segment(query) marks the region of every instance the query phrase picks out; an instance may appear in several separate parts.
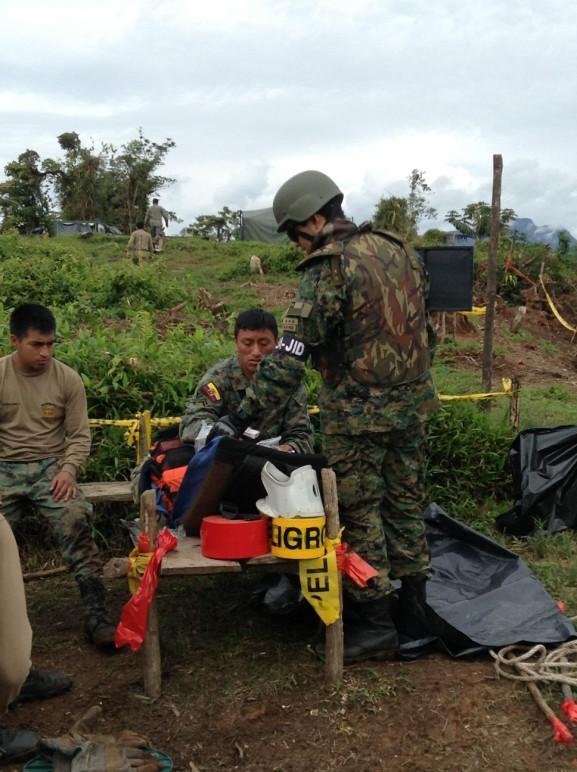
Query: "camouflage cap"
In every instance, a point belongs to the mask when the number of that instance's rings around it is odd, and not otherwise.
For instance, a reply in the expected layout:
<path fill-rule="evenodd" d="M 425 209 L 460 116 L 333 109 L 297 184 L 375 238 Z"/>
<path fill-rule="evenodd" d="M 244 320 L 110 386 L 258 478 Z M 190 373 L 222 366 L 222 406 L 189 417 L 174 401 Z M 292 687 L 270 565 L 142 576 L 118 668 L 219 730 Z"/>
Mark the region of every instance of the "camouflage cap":
<path fill-rule="evenodd" d="M 339 197 L 339 204 L 343 199 L 343 194 L 334 181 L 322 172 L 312 170 L 308 170 L 293 176 L 280 187 L 273 200 L 273 211 L 278 226 L 277 232 L 284 231 L 290 221 L 301 223 L 307 220 L 333 198 Z"/>

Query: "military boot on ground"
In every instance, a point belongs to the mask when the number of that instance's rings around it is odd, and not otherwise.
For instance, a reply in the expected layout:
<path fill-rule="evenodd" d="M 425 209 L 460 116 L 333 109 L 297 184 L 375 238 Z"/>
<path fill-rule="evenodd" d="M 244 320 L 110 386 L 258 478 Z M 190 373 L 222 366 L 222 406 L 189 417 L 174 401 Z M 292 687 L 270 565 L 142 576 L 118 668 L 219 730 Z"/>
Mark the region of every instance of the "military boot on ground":
<path fill-rule="evenodd" d="M 399 644 L 397 631 L 391 615 L 391 595 L 382 598 L 361 603 L 349 597 L 344 597 L 344 609 L 343 613 L 344 629 L 344 665 L 371 659 L 376 660 L 386 660 L 395 658 Z"/>
<path fill-rule="evenodd" d="M 28 701 L 48 699 L 59 695 L 69 690 L 73 683 L 71 678 L 66 674 L 56 671 L 30 670 L 29 674 L 21 688 L 18 695 L 11 705 Z"/>
<path fill-rule="evenodd" d="M 87 637 L 97 648 L 110 650 L 114 649 L 115 626 L 107 612 L 104 603 L 105 589 L 100 579 L 96 577 L 84 577 L 77 580 L 86 614 L 85 631 Z"/>
<path fill-rule="evenodd" d="M 24 761 L 34 754 L 38 747 L 40 739 L 38 735 L 30 731 L 24 730 L 15 730 L 0 726 L 0 765 L 11 764 L 15 764 Z"/>
<path fill-rule="evenodd" d="M 427 574 L 416 574 L 402 577 L 398 600 L 398 608 L 396 622 L 399 633 L 405 637 L 415 640 L 419 640 L 435 636 L 435 614 L 427 604 L 426 587 L 428 579 Z"/>

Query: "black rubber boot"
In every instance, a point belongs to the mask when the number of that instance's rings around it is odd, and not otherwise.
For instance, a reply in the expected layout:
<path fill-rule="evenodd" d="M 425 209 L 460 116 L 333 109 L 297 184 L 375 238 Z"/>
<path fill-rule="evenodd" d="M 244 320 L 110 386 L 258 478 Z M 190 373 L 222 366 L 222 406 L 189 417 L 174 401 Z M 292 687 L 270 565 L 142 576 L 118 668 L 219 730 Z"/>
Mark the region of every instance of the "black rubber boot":
<path fill-rule="evenodd" d="M 69 690 L 73 683 L 71 678 L 63 673 L 54 671 L 31 670 L 18 695 L 12 704 L 36 700 L 41 700 L 57 696 Z"/>
<path fill-rule="evenodd" d="M 426 586 L 428 579 L 427 574 L 416 574 L 402 577 L 398 600 L 398 609 L 396 622 L 399 633 L 405 637 L 415 640 L 419 640 L 435 636 L 435 615 L 428 605 L 426 597 Z"/>
<path fill-rule="evenodd" d="M 387 660 L 395 658 L 398 651 L 399 644 L 397 631 L 391 615 L 391 595 L 382 598 L 361 603 L 348 597 L 344 597 L 344 609 L 343 613 L 344 627 L 344 665 L 367 660 Z"/>
<path fill-rule="evenodd" d="M 0 765 L 12 763 L 17 763 L 25 760 L 34 754 L 38 747 L 40 737 L 34 733 L 26 730 L 14 730 L 0 726 Z"/>
<path fill-rule="evenodd" d="M 100 579 L 96 577 L 84 577 L 77 580 L 86 614 L 85 631 L 87 637 L 98 649 L 114 650 L 115 626 L 109 616 L 104 605 L 105 589 Z"/>

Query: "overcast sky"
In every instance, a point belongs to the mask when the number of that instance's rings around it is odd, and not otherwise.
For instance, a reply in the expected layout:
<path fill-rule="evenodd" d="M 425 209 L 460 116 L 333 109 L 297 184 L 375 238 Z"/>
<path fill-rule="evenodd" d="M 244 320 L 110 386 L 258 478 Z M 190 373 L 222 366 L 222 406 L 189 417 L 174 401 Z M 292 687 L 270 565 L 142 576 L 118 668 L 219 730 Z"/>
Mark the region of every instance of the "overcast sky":
<path fill-rule="evenodd" d="M 45 156 L 58 156 L 57 134 L 76 130 L 84 142 L 123 144 L 142 127 L 146 137 L 159 141 L 170 136 L 176 143 L 164 171 L 178 182 L 160 194 L 161 202 L 188 223 L 200 214 L 214 213 L 223 206 L 246 209 L 270 206 L 276 189 L 288 176 L 308 168 L 317 168 L 332 176 L 345 192 L 345 209 L 358 220 L 370 217 L 380 196 L 407 193 L 407 177 L 413 167 L 423 170 L 433 190 L 430 202 L 443 215 L 476 200 L 491 201 L 492 155 L 501 152 L 504 162 L 502 205 L 541 225 L 564 226 L 577 235 L 577 4 L 559 0 L 375 0 L 285 1 L 251 0 L 98 0 L 0 0 L 0 168 L 29 147 Z"/>

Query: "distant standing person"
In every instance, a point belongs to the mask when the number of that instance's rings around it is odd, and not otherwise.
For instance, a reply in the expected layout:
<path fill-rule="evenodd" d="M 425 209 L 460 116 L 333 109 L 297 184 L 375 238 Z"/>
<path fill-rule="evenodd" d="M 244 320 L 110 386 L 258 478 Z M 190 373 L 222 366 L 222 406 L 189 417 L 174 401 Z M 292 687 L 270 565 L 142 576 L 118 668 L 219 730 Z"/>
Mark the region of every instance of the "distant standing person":
<path fill-rule="evenodd" d="M 140 264 L 143 260 L 151 258 L 154 248 L 151 234 L 144 229 L 144 221 L 139 221 L 135 230 L 131 233 L 127 247 L 127 256 L 131 258 L 134 264 Z"/>
<path fill-rule="evenodd" d="M 30 504 L 48 521 L 57 538 L 66 564 L 78 584 L 86 615 L 85 631 L 90 641 L 100 648 L 113 647 L 115 628 L 104 607 L 105 589 L 100 578 L 100 563 L 89 520 L 93 509 L 77 487 L 77 474 L 88 459 L 91 441 L 84 386 L 78 372 L 53 358 L 56 324 L 51 310 L 39 304 L 21 304 L 10 315 L 10 338 L 15 352 L 0 359 L 0 509 L 13 527 Z"/>
<path fill-rule="evenodd" d="M 163 222 L 165 227 L 168 227 L 169 213 L 164 208 L 159 205 L 159 198 L 154 198 L 151 205 L 146 212 L 144 224 L 150 227 L 155 252 L 163 252 L 164 231 Z"/>

